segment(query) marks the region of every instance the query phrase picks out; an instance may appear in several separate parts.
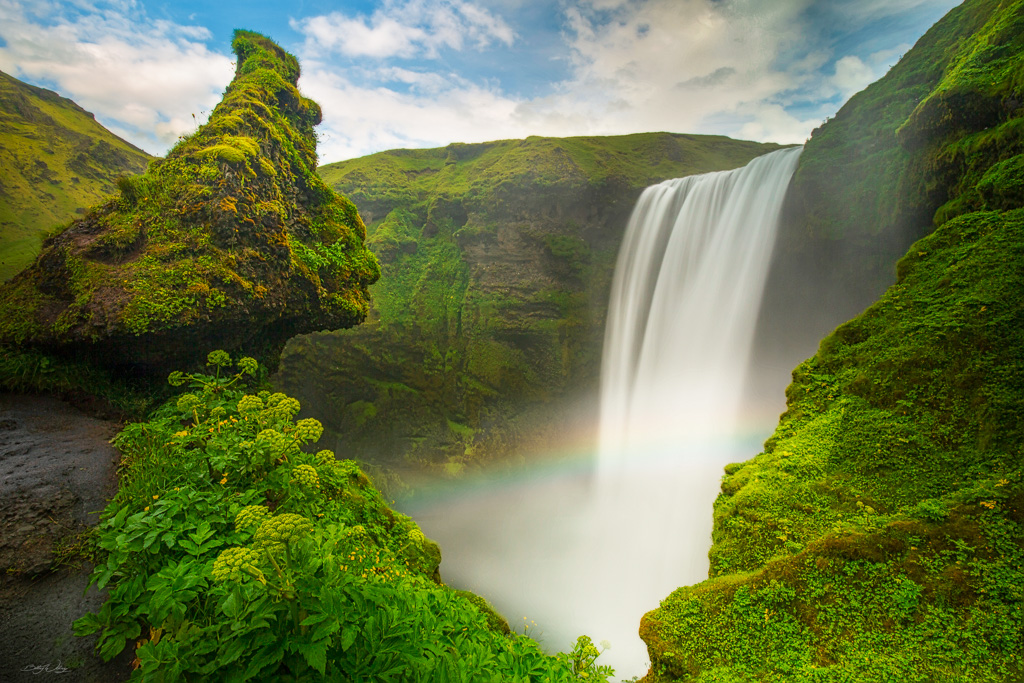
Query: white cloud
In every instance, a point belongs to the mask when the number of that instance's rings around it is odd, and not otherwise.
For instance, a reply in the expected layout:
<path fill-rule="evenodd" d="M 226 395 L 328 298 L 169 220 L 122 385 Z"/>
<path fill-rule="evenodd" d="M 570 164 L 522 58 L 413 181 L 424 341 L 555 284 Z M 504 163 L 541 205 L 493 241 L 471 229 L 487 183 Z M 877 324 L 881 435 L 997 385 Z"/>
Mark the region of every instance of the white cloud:
<path fill-rule="evenodd" d="M 0 48 L 0 68 L 16 77 L 54 83 L 62 95 L 69 97 L 94 114 L 109 129 L 152 153 L 162 153 L 179 135 L 195 129 L 218 101 L 234 70 L 229 58 L 209 51 L 202 41 L 210 37 L 206 28 L 148 20 L 131 1 L 79 3 L 77 8 L 49 3 L 0 0 L 0 36 L 6 44 Z"/>
<path fill-rule="evenodd" d="M 745 113 L 749 114 L 752 119 L 740 127 L 738 137 L 745 139 L 772 141 L 784 144 L 794 143 L 803 144 L 809 136 L 809 132 L 821 122 L 818 117 L 801 120 L 786 111 L 780 104 L 756 104 L 740 109 Z"/>
<path fill-rule="evenodd" d="M 830 82 L 838 89 L 844 101 L 853 94 L 861 90 L 876 79 L 875 70 L 863 62 L 858 56 L 848 55 L 839 59 L 835 65 L 835 73 Z"/>
<path fill-rule="evenodd" d="M 462 50 L 467 40 L 481 49 L 496 41 L 510 46 L 515 41 L 515 33 L 503 19 L 474 4 L 460 0 L 386 0 L 371 16 L 353 16 L 338 12 L 291 21 L 291 27 L 306 36 L 308 52 L 328 50 L 350 57 L 389 58 L 423 56 L 436 59 L 442 48 Z"/>
<path fill-rule="evenodd" d="M 643 2 L 592 0 L 586 5 L 567 7 L 567 36 L 574 66 L 573 77 L 560 85 L 560 97 L 552 104 L 562 110 L 584 107 L 591 112 L 593 132 L 612 133 L 646 130 L 701 131 L 710 116 L 752 111 L 752 103 L 766 102 L 800 86 L 810 77 L 816 64 L 793 61 L 780 68 L 780 56 L 799 44 L 801 35 L 798 17 L 805 2 L 775 2 L 691 0 L 650 0 Z M 779 126 L 764 126 L 765 132 Z M 592 6 L 604 12 L 590 12 Z"/>
<path fill-rule="evenodd" d="M 298 53 L 303 65 L 302 90 L 324 107 L 320 155 L 325 162 L 395 147 L 419 147 L 532 135 L 620 134 L 656 130 L 721 134 L 782 142 L 800 141 L 844 99 L 881 75 L 908 46 L 891 47 L 871 28 L 873 54 L 849 54 L 850 36 L 867 26 L 888 26 L 884 17 L 936 7 L 954 0 L 867 0 L 855 8 L 845 0 L 560 0 L 557 12 L 540 0 L 382 0 L 369 15 L 340 11 L 289 20 L 304 42 L 283 47 Z M 51 83 L 91 111 L 111 130 L 154 152 L 161 154 L 176 137 L 202 123 L 231 77 L 230 59 L 206 48 L 210 33 L 205 28 L 149 19 L 136 0 L 0 0 L 0 69 L 29 80 Z M 542 86 L 547 60 L 553 60 L 560 80 Z M 847 54 L 834 52 L 845 39 Z"/>
<path fill-rule="evenodd" d="M 472 82 L 452 72 L 431 71 L 430 62 L 421 62 L 415 70 L 384 66 L 345 69 L 322 59 L 322 46 L 307 41 L 303 88 L 323 105 L 325 116 L 320 157 L 327 161 L 369 153 L 383 148 L 437 146 L 454 141 L 468 142 L 532 135 L 605 135 L 657 130 L 719 134 L 780 143 L 803 142 L 815 126 L 835 111 L 837 98 L 846 99 L 882 74 L 896 54 L 891 48 L 865 57 L 834 55 L 832 45 L 820 39 L 820 26 L 810 25 L 806 9 L 817 0 L 565 0 L 562 5 L 562 39 L 569 76 L 532 98 L 512 95 L 493 84 Z M 426 6 L 446 12 L 454 5 L 429 0 L 389 4 L 371 17 L 359 17 L 364 26 L 382 26 L 387 17 L 409 30 L 409 50 L 422 54 L 430 52 L 426 34 L 436 47 L 449 38 L 443 21 L 423 19 Z M 418 20 L 410 21 L 409 7 L 416 6 Z M 912 5 L 919 0 L 893 0 Z"/>
<path fill-rule="evenodd" d="M 319 63 L 306 63 L 301 83 L 304 94 L 320 103 L 324 112 L 318 149 L 321 160 L 327 162 L 364 155 L 374 151 L 404 147 L 432 147 L 454 141 L 473 142 L 508 137 L 524 137 L 534 132 L 516 121 L 515 111 L 519 102 L 494 90 L 472 84 L 457 78 L 445 78 L 436 74 L 422 75 L 395 68 L 386 72 L 390 78 L 418 81 L 423 76 L 422 92 L 399 92 L 384 87 L 359 85 Z"/>

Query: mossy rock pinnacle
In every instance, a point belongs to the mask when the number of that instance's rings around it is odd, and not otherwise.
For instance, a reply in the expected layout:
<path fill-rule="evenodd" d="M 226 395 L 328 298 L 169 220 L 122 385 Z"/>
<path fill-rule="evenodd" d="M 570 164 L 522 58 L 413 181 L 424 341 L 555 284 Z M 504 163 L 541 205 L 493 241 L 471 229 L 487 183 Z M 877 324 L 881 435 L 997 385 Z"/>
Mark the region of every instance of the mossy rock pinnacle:
<path fill-rule="evenodd" d="M 376 258 L 364 247 L 365 227 L 354 205 L 325 185 L 316 174 L 317 159 L 314 127 L 322 120 L 319 105 L 301 95 L 296 86 L 300 71 L 298 60 L 263 35 L 241 30 L 235 32 L 236 74 L 207 123 L 179 142 L 163 160 L 154 161 L 145 174 L 119 180 L 120 194 L 48 240 L 36 262 L 0 289 L 0 343 L 35 346 L 60 353 L 84 354 L 108 366 L 132 366 L 152 373 L 190 364 L 211 348 L 241 348 L 273 351 L 295 333 L 349 327 L 362 321 L 368 309 L 368 287 L 380 276 Z"/>

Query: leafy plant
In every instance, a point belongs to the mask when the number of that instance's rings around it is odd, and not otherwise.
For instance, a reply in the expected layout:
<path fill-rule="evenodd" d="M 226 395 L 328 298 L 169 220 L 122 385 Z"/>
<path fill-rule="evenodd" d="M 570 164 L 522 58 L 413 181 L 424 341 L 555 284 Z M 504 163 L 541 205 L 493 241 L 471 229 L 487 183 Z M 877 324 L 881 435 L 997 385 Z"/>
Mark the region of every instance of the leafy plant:
<path fill-rule="evenodd" d="M 91 582 L 110 591 L 102 610 L 75 621 L 76 634 L 100 633 L 98 652 L 108 660 L 135 641 L 135 679 L 165 681 L 204 679 L 215 674 L 228 680 L 491 681 L 604 681 L 612 670 L 596 665 L 597 651 L 584 636 L 569 655 L 546 656 L 533 640 L 496 628 L 494 614 L 435 580 L 440 553 L 410 519 L 391 510 L 354 461 L 338 461 L 331 451 L 309 452 L 323 430 L 315 419 L 295 420 L 299 402 L 278 392 L 245 393 L 260 368 L 250 357 L 233 362 L 219 350 L 208 355 L 209 374 L 172 372 L 169 383 L 189 390 L 157 409 L 149 421 L 129 425 L 115 440 L 124 455 L 121 489 L 104 513 L 96 535 L 102 553 Z"/>

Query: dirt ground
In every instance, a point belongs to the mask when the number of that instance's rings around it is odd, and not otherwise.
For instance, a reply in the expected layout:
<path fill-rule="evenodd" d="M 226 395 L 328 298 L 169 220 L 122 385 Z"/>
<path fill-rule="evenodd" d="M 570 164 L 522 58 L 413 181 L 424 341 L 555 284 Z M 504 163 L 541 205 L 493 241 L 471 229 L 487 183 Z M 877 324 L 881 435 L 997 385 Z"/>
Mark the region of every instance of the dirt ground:
<path fill-rule="evenodd" d="M 115 491 L 117 452 L 108 442 L 119 428 L 118 423 L 96 419 L 63 402 L 49 397 L 0 394 L 0 681 L 11 682 L 48 680 L 114 683 L 128 678 L 130 651 L 106 665 L 94 655 L 95 637 L 79 638 L 73 635 L 71 623 L 86 612 L 99 610 L 103 597 L 94 589 L 86 590 L 91 567 L 61 562 L 81 533 L 98 522 L 99 514 Z"/>

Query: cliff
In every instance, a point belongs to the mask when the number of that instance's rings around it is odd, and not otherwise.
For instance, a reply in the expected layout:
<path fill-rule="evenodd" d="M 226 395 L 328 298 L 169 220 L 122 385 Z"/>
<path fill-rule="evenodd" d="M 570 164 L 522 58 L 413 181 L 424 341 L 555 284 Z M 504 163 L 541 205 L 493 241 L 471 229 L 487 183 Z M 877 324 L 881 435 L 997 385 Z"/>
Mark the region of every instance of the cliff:
<path fill-rule="evenodd" d="M 354 205 L 328 188 L 317 176 L 314 126 L 321 120 L 320 107 L 298 92 L 299 62 L 263 36 L 238 30 L 232 44 L 237 57 L 236 75 L 206 125 L 174 147 L 166 158 L 152 163 L 147 173 L 118 180 L 119 196 L 93 209 L 63 231 L 47 239 L 36 262 L 0 288 L 0 343 L 12 348 L 32 347 L 62 357 L 83 357 L 102 367 L 156 375 L 197 362 L 209 347 L 246 348 L 271 359 L 287 338 L 299 333 L 350 326 L 362 320 L 368 310 L 368 286 L 380 275 L 376 260 L 363 246 L 365 229 Z"/>
<path fill-rule="evenodd" d="M 37 254 L 43 236 L 116 192 L 115 182 L 119 176 L 143 173 L 152 157 L 116 136 L 97 123 L 92 115 L 73 102 L 48 90 L 28 85 L 0 71 L 0 182 L 0 281 L 7 280 L 30 263 Z"/>
<path fill-rule="evenodd" d="M 668 178 L 741 166 L 751 158 L 779 147 L 718 137 L 657 133 L 615 137 L 531 138 L 421 150 L 395 150 L 320 168 L 324 181 L 355 200 L 368 221 L 368 245 L 379 257 L 384 275 L 374 289 L 370 319 L 357 329 L 295 338 L 285 348 L 276 382 L 315 411 L 339 450 L 361 460 L 442 468 L 449 473 L 525 451 L 544 453 L 579 445 L 577 400 L 593 401 L 599 371 L 605 311 L 616 253 L 629 214 L 643 187 Z"/>
<path fill-rule="evenodd" d="M 969 0 L 934 26 L 887 76 L 854 99 L 807 144 L 790 200 L 812 219 L 803 224 L 850 242 L 889 232 L 888 245 L 925 233 L 897 264 L 895 284 L 871 307 L 824 338 L 816 354 L 794 370 L 785 413 L 761 455 L 728 467 L 717 502 L 709 581 L 679 589 L 646 615 L 640 628 L 653 660 L 648 681 L 963 681 L 1016 681 L 1024 677 L 1024 430 L 1024 192 L 1024 3 Z M 875 145 L 848 137 L 869 121 Z"/>

